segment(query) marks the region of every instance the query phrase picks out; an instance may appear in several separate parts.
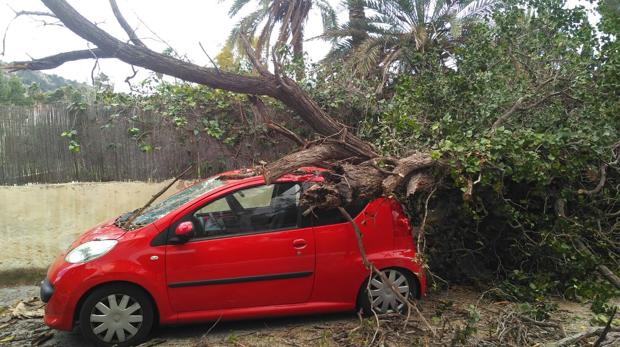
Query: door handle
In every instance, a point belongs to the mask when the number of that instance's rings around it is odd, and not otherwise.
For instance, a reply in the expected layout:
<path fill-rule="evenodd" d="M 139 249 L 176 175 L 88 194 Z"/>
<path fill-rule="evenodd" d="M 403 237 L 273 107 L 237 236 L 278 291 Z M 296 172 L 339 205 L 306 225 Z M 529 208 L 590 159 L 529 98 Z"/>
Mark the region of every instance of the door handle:
<path fill-rule="evenodd" d="M 307 245 L 307 241 L 303 239 L 297 239 L 293 241 L 293 247 L 297 249 L 302 249 L 306 247 Z"/>

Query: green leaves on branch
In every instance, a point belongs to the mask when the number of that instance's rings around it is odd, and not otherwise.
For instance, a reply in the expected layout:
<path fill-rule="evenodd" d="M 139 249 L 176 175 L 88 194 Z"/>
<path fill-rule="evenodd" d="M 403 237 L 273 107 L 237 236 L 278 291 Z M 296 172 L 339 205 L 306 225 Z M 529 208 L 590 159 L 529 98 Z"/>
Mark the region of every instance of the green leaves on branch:
<path fill-rule="evenodd" d="M 449 212 L 437 221 L 427 236 L 432 269 L 446 272 L 454 280 L 473 277 L 500 279 L 504 298 L 531 301 L 534 306 L 548 293 L 557 293 L 581 300 L 590 299 L 595 310 L 606 311 L 606 299 L 619 292 L 596 275 L 597 264 L 604 264 L 619 274 L 620 244 L 617 220 L 609 213 L 620 208 L 620 168 L 617 161 L 609 166 L 602 189 L 597 194 L 585 195 L 577 192 L 592 189 L 601 181 L 601 166 L 614 161 L 620 151 L 620 94 L 618 27 L 611 12 L 604 15 L 604 32 L 595 32 L 584 9 L 578 7 L 570 9 L 560 0 L 510 1 L 491 14 L 493 23 L 469 23 L 463 36 L 450 47 L 449 63 L 443 58 L 445 47 L 431 45 L 408 59 L 412 73 L 399 72 L 389 84 L 390 96 L 375 105 L 377 112 L 366 117 L 360 131 L 382 154 L 399 156 L 413 150 L 429 150 L 433 158 L 448 161 L 449 172 L 441 172 L 443 190 L 433 202 Z M 582 240 L 592 251 L 593 255 L 585 255 L 575 248 L 574 239 Z M 459 268 L 476 263 L 476 271 Z M 462 260 L 472 252 L 471 262 Z M 482 268 L 495 272 L 483 274 Z"/>
<path fill-rule="evenodd" d="M 69 140 L 69 144 L 68 146 L 69 150 L 73 153 L 79 153 L 81 150 L 81 146 L 78 141 L 77 134 L 77 130 L 68 130 L 70 131 L 65 131 L 61 133 L 61 137 L 65 137 Z"/>

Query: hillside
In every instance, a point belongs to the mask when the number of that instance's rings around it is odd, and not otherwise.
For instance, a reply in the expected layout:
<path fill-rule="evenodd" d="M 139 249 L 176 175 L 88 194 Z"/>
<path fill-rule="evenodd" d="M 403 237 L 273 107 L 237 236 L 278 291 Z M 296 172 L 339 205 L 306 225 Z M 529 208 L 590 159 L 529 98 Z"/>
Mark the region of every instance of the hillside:
<path fill-rule="evenodd" d="M 60 87 L 65 86 L 72 86 L 78 88 L 83 87 L 87 87 L 87 85 L 73 80 L 63 78 L 63 77 L 54 74 L 50 74 L 37 71 L 26 71 L 19 71 L 12 74 L 17 76 L 22 82 L 25 86 L 29 86 L 33 83 L 37 83 L 43 92 L 53 91 Z"/>

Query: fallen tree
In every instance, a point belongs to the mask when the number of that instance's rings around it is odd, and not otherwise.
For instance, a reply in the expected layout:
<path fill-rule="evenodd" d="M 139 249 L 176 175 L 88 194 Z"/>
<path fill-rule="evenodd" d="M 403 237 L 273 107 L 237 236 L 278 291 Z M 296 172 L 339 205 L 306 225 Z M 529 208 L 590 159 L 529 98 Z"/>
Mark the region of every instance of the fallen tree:
<path fill-rule="evenodd" d="M 416 153 L 404 158 L 391 158 L 385 168 L 379 168 L 376 163 L 384 161 L 373 149 L 371 145 L 357 137 L 344 125 L 326 113 L 294 80 L 283 74 L 280 63 L 274 55 L 274 69 L 273 73 L 255 57 L 253 49 L 247 44 L 245 49 L 258 74 L 253 75 L 242 75 L 200 66 L 151 50 L 139 40 L 124 18 L 114 0 L 109 1 L 116 17 L 130 39 L 127 43 L 117 39 L 88 20 L 64 0 L 42 0 L 56 18 L 71 31 L 95 45 L 95 49 L 62 53 L 29 61 L 15 62 L 6 67 L 9 71 L 50 69 L 75 60 L 114 58 L 130 64 L 188 81 L 219 89 L 256 96 L 267 96 L 279 100 L 303 119 L 322 138 L 306 145 L 305 149 L 291 154 L 266 166 L 264 174 L 268 182 L 301 166 L 315 164 L 334 169 L 320 190 L 325 194 L 304 195 L 304 200 L 308 208 L 333 208 L 346 205 L 356 196 L 370 198 L 391 193 L 403 187 L 407 187 L 411 179 L 419 180 L 421 174 L 427 182 L 432 180 L 428 172 L 435 164 L 428 153 Z M 422 184 L 416 190 L 420 192 L 430 187 L 430 184 Z M 279 41 L 286 41 L 285 36 Z"/>
<path fill-rule="evenodd" d="M 359 112 L 358 105 L 374 94 L 375 87 L 363 89 L 366 79 L 344 90 L 353 101 L 337 109 L 327 95 L 341 79 L 351 79 L 351 75 L 334 73 L 341 66 L 329 67 L 311 88 L 304 88 L 287 75 L 282 56 L 274 49 L 268 66 L 243 38 L 245 53 L 254 71 L 237 73 L 199 66 L 149 49 L 132 30 L 113 0 L 114 15 L 127 34 L 128 42 L 115 38 L 88 21 L 63 0 L 43 0 L 51 12 L 43 15 L 57 19 L 67 28 L 97 47 L 89 50 L 64 53 L 9 65 L 9 70 L 44 69 L 81 59 L 119 59 L 130 64 L 213 88 L 246 94 L 256 120 L 297 145 L 295 152 L 257 168 L 268 182 L 303 165 L 327 167 L 324 182 L 305 191 L 301 201 L 307 210 L 342 207 L 359 198 L 396 194 L 409 204 L 410 218 L 419 228 L 416 237 L 421 250 L 426 243 L 432 270 L 449 281 L 470 280 L 483 286 L 500 282 L 501 298 L 537 302 L 547 293 L 561 293 L 570 297 L 590 296 L 600 311 L 608 310 L 602 303 L 618 291 L 601 284 L 603 278 L 616 283 L 620 244 L 618 237 L 618 158 L 620 151 L 617 94 L 617 43 L 611 38 L 606 46 L 598 46 L 581 9 L 569 10 L 552 1 L 509 5 L 494 15 L 495 25 L 470 26 L 466 36 L 447 42 L 422 42 L 413 57 L 398 53 L 407 68 L 386 79 L 393 84 L 381 90 L 390 97 L 370 104 L 375 120 L 348 127 L 340 114 Z M 280 101 L 315 132 L 304 137 L 273 121 L 264 102 L 268 97 Z M 459 70 L 447 68 L 446 52 L 452 53 Z M 275 48 L 284 46 L 287 36 L 279 37 Z M 539 6 L 532 17 L 523 8 Z M 386 74 L 378 79 L 384 84 Z"/>

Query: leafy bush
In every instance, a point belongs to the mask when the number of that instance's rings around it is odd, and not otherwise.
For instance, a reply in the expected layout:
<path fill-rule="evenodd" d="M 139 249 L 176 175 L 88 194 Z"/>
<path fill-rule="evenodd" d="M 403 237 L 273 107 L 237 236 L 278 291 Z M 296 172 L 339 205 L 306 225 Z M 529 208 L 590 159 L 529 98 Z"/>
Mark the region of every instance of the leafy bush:
<path fill-rule="evenodd" d="M 598 33 L 589 23 L 586 11 L 579 7 L 568 9 L 562 1 L 509 1 L 486 22 L 471 25 L 460 41 L 455 42 L 450 59 L 443 59 L 444 46 L 416 54 L 417 73 L 399 77 L 391 87 L 392 97 L 378 102 L 379 112 L 367 117 L 361 129 L 363 135 L 385 154 L 402 155 L 411 150 L 429 149 L 435 158 L 445 160 L 450 171 L 438 173 L 444 180 L 431 202 L 430 225 L 427 236 L 430 270 L 440 276 L 453 281 L 467 280 L 482 284 L 497 280 L 506 298 L 535 302 L 551 292 L 574 298 L 594 298 L 593 307 L 599 311 L 606 310 L 604 302 L 618 291 L 599 278 L 595 268 L 602 263 L 617 272 L 620 252 L 618 214 L 620 208 L 618 162 L 620 151 L 619 75 L 618 46 L 614 38 L 618 33 L 617 14 L 612 11 L 603 16 Z M 410 204 L 415 219 L 425 207 L 422 199 Z M 589 251 L 580 250 L 575 244 L 583 241 Z M 603 187 L 595 191 L 604 174 Z"/>

